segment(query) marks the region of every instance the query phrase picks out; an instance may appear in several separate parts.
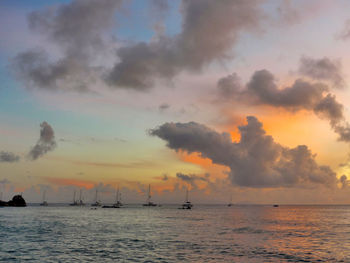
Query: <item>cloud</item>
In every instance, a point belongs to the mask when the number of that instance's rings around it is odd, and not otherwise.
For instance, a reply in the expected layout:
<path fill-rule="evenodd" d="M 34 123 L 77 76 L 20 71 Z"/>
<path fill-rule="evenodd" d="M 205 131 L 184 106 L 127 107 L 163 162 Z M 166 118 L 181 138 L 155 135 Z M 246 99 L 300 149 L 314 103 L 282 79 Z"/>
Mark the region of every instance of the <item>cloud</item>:
<path fill-rule="evenodd" d="M 279 22 L 283 22 L 289 24 L 294 24 L 301 21 L 301 14 L 300 10 L 298 10 L 296 6 L 294 6 L 292 1 L 288 0 L 283 0 L 279 2 L 279 6 L 277 8 L 277 13 L 279 16 Z"/>
<path fill-rule="evenodd" d="M 13 59 L 12 64 L 15 74 L 26 86 L 50 90 L 59 90 L 88 91 L 91 83 L 102 81 L 115 88 L 128 88 L 141 91 L 149 90 L 157 79 L 171 79 L 183 70 L 198 71 L 214 61 L 227 59 L 241 32 L 249 30 L 256 30 L 263 15 L 260 1 L 256 0 L 247 1 L 243 0 L 214 1 L 208 0 L 182 0 L 181 4 L 182 24 L 182 29 L 180 33 L 174 36 L 166 36 L 164 26 L 161 22 L 157 21 L 155 27 L 159 34 L 148 42 L 130 43 L 117 48 L 122 43 L 117 43 L 113 34 L 113 27 L 116 17 L 116 13 L 125 1 L 121 0 L 74 0 L 68 3 L 59 4 L 37 11 L 31 12 L 28 17 L 28 24 L 31 31 L 42 35 L 55 47 L 54 52 L 43 49 L 34 49 L 21 52 Z M 168 8 L 168 1 L 151 0 L 149 4 L 153 19 L 162 20 Z"/>
<path fill-rule="evenodd" d="M 156 166 L 156 163 L 149 161 L 144 160 L 136 161 L 128 163 L 115 163 L 101 162 L 81 161 L 74 161 L 70 160 L 70 162 L 76 165 L 87 166 L 105 167 L 108 168 L 118 167 L 121 168 L 130 168 L 128 169 L 135 168 L 139 168 L 152 167 Z"/>
<path fill-rule="evenodd" d="M 88 83 L 94 82 L 93 71 L 80 61 L 73 57 L 70 58 L 66 57 L 54 62 L 50 61 L 47 52 L 42 49 L 34 49 L 20 53 L 13 59 L 12 64 L 13 68 L 18 79 L 19 79 L 25 83 L 26 87 L 31 88 L 37 88 L 49 90 L 73 90 L 81 92 L 87 90 Z"/>
<path fill-rule="evenodd" d="M 168 1 L 166 0 L 151 0 L 151 9 L 153 10 L 153 14 L 158 15 L 163 15 L 168 11 L 169 7 Z"/>
<path fill-rule="evenodd" d="M 186 182 L 190 182 L 190 183 L 196 180 L 207 181 L 208 181 L 207 175 L 207 177 L 203 177 L 193 174 L 186 175 L 186 174 L 181 173 L 177 173 L 176 176 L 177 178 L 181 179 L 181 180 Z"/>
<path fill-rule="evenodd" d="M 209 178 L 210 175 L 208 174 L 205 175 L 205 177 L 196 175 L 197 174 L 190 174 L 176 173 L 176 177 L 184 182 L 185 182 L 191 185 L 194 189 L 198 188 L 196 181 L 200 181 L 210 183 Z"/>
<path fill-rule="evenodd" d="M 339 180 L 339 181 L 341 184 L 341 188 L 343 189 L 347 188 L 349 184 L 349 180 L 348 180 L 346 175 L 342 175 Z"/>
<path fill-rule="evenodd" d="M 162 112 L 170 108 L 170 105 L 166 103 L 164 103 L 160 105 L 159 106 L 158 108 L 160 112 Z"/>
<path fill-rule="evenodd" d="M 15 154 L 10 152 L 0 151 L 0 163 L 3 162 L 13 163 L 16 162 L 20 161 L 20 157 L 16 155 Z"/>
<path fill-rule="evenodd" d="M 163 174 L 161 178 L 161 180 L 166 181 L 170 180 L 169 179 L 168 175 L 167 174 Z"/>
<path fill-rule="evenodd" d="M 146 43 L 142 42 L 120 48 L 117 52 L 120 61 L 116 63 L 106 79 L 111 86 L 144 90 L 151 88 L 156 78 L 166 79 L 170 79 L 183 70 L 200 70 L 206 65 L 216 60 L 227 58 L 231 49 L 236 42 L 239 34 L 242 30 L 251 29 L 255 29 L 261 17 L 259 6 L 260 1 L 246 1 L 242 0 L 234 1 L 218 1 L 204 0 L 200 1 L 190 0 L 183 0 L 182 3 L 183 24 L 181 33 L 173 37 L 168 37 L 164 36 L 152 42 Z"/>
<path fill-rule="evenodd" d="M 252 115 L 247 118 L 247 125 L 238 127 L 241 136 L 239 142 L 233 142 L 228 133 L 219 133 L 203 125 L 194 122 L 184 123 L 166 123 L 150 131 L 150 135 L 156 136 L 166 141 L 169 148 L 178 151 L 184 151 L 188 153 L 199 153 L 201 157 L 211 159 L 213 163 L 224 165 L 230 168 L 230 178 L 232 182 L 240 186 L 257 188 L 264 187 L 300 187 L 306 185 L 322 185 L 331 186 L 336 184 L 336 174 L 327 166 L 318 165 L 315 160 L 315 156 L 306 145 L 300 145 L 294 148 L 285 147 L 275 142 L 271 136 L 265 134 L 261 123 Z"/>
<path fill-rule="evenodd" d="M 236 73 L 233 73 L 229 75 L 218 80 L 217 86 L 218 86 L 219 91 L 219 95 L 224 99 L 229 99 L 233 97 L 242 89 L 242 85 L 240 79 Z"/>
<path fill-rule="evenodd" d="M 10 184 L 11 182 L 7 179 L 6 178 L 1 180 L 0 179 L 0 184 L 6 185 L 4 184 Z"/>
<path fill-rule="evenodd" d="M 280 90 L 275 82 L 275 75 L 264 69 L 255 72 L 248 83 L 244 86 L 239 83 L 239 79 L 236 73 L 229 75 L 218 80 L 217 84 L 219 95 L 226 100 L 238 100 L 249 104 L 258 105 L 264 104 L 276 107 L 283 107 L 291 110 L 306 109 L 312 108 L 314 104 L 322 99 L 323 92 L 328 90 L 327 86 L 320 83 L 312 84 L 301 79 L 297 79 L 292 86 L 281 89 Z"/>
<path fill-rule="evenodd" d="M 342 40 L 344 40 L 344 41 L 349 39 L 350 37 L 350 19 L 348 19 L 347 21 L 346 19 L 344 26 L 342 30 L 338 35 L 337 37 Z"/>
<path fill-rule="evenodd" d="M 263 69 L 255 72 L 248 83 L 244 87 L 238 83 L 238 78 L 235 73 L 219 79 L 217 85 L 220 98 L 227 101 L 238 101 L 250 105 L 266 105 L 274 107 L 279 107 L 291 111 L 305 110 L 312 111 L 321 118 L 328 120 L 332 128 L 339 136 L 340 141 L 350 142 L 350 125 L 346 121 L 344 115 L 344 106 L 336 100 L 336 96 L 329 93 L 329 87 L 323 83 L 314 83 L 301 79 L 296 79 L 291 86 L 282 88 L 277 86 L 274 75 L 267 70 Z"/>
<path fill-rule="evenodd" d="M 41 129 L 40 132 L 40 137 L 36 144 L 30 151 L 28 154 L 28 156 L 30 160 L 35 160 L 39 158 L 46 154 L 47 152 L 52 151 L 56 148 L 56 144 L 55 140 L 54 131 L 50 125 L 46 122 L 45 121 L 40 124 Z"/>
<path fill-rule="evenodd" d="M 326 57 L 319 59 L 315 59 L 308 57 L 302 57 L 300 61 L 300 65 L 298 71 L 301 74 L 316 80 L 323 81 L 329 81 L 334 87 L 341 88 L 345 86 L 345 82 L 342 71 L 342 67 L 340 61 L 336 60 L 332 60 Z"/>
<path fill-rule="evenodd" d="M 30 13 L 28 17 L 29 26 L 33 31 L 38 32 L 44 35 L 53 42 L 57 42 L 65 50 L 67 55 L 82 58 L 86 56 L 94 55 L 94 50 L 103 48 L 106 44 L 103 34 L 105 32 L 113 26 L 116 8 L 119 7 L 122 1 L 118 0 L 75 0 L 67 4 L 64 4 Z"/>
<path fill-rule="evenodd" d="M 196 175 L 188 175 L 180 173 L 178 173 L 177 172 L 176 177 L 184 181 L 188 182 L 192 182 L 194 180 L 194 176 Z"/>
<path fill-rule="evenodd" d="M 329 120 L 332 127 L 333 127 L 337 126 L 339 122 L 341 122 L 344 118 L 343 114 L 344 106 L 338 102 L 336 100 L 335 96 L 330 94 L 328 94 L 318 102 L 314 107 L 314 112 L 321 117 L 322 117 Z"/>
<path fill-rule="evenodd" d="M 297 109 L 312 108 L 313 104 L 321 99 L 323 92 L 327 90 L 327 86 L 319 83 L 314 84 L 298 79 L 294 83 L 291 87 L 287 87 L 283 89 L 278 89 L 273 74 L 266 70 L 261 70 L 255 72 L 247 85 L 247 90 L 242 93 L 246 100 L 252 99 L 253 102 L 257 104 L 266 104 L 279 107 L 279 106 L 289 108 L 294 110 Z"/>
<path fill-rule="evenodd" d="M 24 82 L 27 87 L 33 87 L 51 90 L 63 89 L 79 91 L 86 91 L 89 83 L 99 77 L 100 72 L 97 66 L 97 62 L 106 52 L 110 50 L 111 38 L 106 38 L 106 32 L 113 27 L 116 8 L 120 6 L 122 0 L 73 0 L 72 2 L 58 5 L 41 10 L 31 12 L 28 17 L 29 28 L 34 32 L 44 35 L 52 43 L 58 47 L 61 53 L 59 58 L 55 60 L 49 57 L 47 50 L 43 49 L 30 50 L 20 53 L 13 59 L 12 64 L 14 71 L 18 78 Z"/>

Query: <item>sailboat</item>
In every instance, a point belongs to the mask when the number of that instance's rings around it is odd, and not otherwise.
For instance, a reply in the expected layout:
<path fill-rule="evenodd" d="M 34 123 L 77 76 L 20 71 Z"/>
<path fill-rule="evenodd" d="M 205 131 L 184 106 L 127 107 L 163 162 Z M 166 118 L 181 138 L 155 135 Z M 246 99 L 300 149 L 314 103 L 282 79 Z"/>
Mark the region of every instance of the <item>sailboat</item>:
<path fill-rule="evenodd" d="M 74 190 L 73 197 L 73 203 L 70 204 L 70 206 L 77 206 L 78 204 L 78 202 L 76 200 L 76 190 Z"/>
<path fill-rule="evenodd" d="M 150 185 L 149 183 L 148 194 L 147 203 L 143 204 L 143 206 L 147 206 L 149 207 L 153 206 L 157 206 L 156 204 L 151 201 L 151 190 Z"/>
<path fill-rule="evenodd" d="M 79 201 L 78 205 L 81 206 L 85 206 L 85 205 L 82 199 L 82 190 L 80 189 Z"/>
<path fill-rule="evenodd" d="M 96 207 L 102 206 L 101 205 L 101 203 L 98 199 L 98 191 L 96 188 L 95 201 L 92 205 L 91 203 L 91 206 Z"/>
<path fill-rule="evenodd" d="M 121 195 L 119 191 L 119 187 L 118 186 L 116 193 L 116 199 L 114 204 L 112 205 L 105 205 L 101 208 L 120 208 L 124 205 L 121 202 Z"/>
<path fill-rule="evenodd" d="M 193 206 L 191 202 L 189 201 L 188 196 L 188 189 L 186 189 L 186 197 L 185 201 L 182 205 L 182 209 L 192 209 Z"/>
<path fill-rule="evenodd" d="M 123 206 L 122 202 L 121 201 L 121 194 L 119 190 L 119 186 L 117 189 L 116 196 L 116 201 L 114 205 L 115 206 L 119 207 Z"/>
<path fill-rule="evenodd" d="M 48 206 L 48 204 L 46 200 L 46 190 L 44 190 L 43 193 L 43 200 L 41 204 L 40 202 L 40 206 Z"/>
<path fill-rule="evenodd" d="M 70 206 L 83 206 L 85 205 L 82 200 L 82 190 L 80 189 L 79 201 L 78 201 L 74 198 L 76 198 L 76 192 L 74 189 L 73 203 L 70 204 Z"/>

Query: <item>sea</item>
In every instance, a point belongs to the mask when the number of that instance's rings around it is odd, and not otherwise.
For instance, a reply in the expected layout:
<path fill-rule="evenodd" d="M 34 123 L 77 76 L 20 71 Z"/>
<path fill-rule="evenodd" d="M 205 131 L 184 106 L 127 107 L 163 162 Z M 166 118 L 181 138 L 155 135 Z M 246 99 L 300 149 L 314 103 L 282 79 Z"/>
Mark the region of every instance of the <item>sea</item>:
<path fill-rule="evenodd" d="M 350 206 L 303 206 L 281 205 L 277 208 L 270 205 L 234 205 L 230 207 L 223 205 L 194 205 L 193 210 L 183 210 L 174 205 L 164 205 L 160 207 L 143 207 L 139 205 L 131 205 L 118 209 L 109 209 L 85 207 L 73 207 L 58 205 L 43 207 L 33 205 L 24 208 L 0 207 L 0 262 L 350 262 Z"/>

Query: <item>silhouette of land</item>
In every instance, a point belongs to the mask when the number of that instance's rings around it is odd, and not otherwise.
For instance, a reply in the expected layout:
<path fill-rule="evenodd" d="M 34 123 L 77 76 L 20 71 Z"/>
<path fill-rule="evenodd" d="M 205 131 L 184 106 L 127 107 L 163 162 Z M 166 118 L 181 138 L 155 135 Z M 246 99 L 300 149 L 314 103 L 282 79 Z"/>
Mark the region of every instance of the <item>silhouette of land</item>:
<path fill-rule="evenodd" d="M 16 195 L 12 198 L 13 199 L 7 202 L 0 200 L 0 206 L 17 207 L 25 207 L 27 206 L 25 201 L 23 197 L 20 195 Z"/>

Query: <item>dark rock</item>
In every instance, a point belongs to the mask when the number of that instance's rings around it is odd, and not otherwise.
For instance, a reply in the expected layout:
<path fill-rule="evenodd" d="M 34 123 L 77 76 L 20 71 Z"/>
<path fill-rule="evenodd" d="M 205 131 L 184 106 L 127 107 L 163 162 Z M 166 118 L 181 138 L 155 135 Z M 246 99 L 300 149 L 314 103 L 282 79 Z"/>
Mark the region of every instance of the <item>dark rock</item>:
<path fill-rule="evenodd" d="M 25 201 L 21 195 L 16 195 L 12 198 L 13 199 L 7 202 L 1 201 L 0 202 L 0 206 L 4 206 L 19 207 L 24 207 L 26 206 L 26 202 Z"/>

